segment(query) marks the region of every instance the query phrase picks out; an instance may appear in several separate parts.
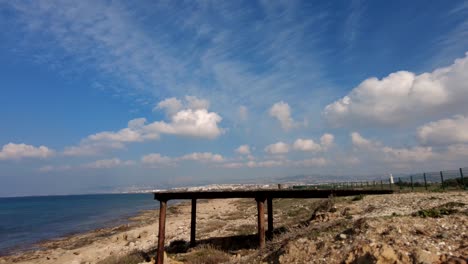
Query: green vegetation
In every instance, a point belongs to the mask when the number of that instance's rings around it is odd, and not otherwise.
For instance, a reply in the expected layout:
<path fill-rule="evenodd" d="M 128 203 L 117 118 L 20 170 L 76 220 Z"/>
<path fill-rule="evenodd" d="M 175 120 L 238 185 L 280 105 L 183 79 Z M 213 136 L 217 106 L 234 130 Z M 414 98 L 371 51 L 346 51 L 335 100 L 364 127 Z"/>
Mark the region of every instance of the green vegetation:
<path fill-rule="evenodd" d="M 462 207 L 466 204 L 462 203 L 454 202 L 450 202 L 434 208 L 428 209 L 420 210 L 413 214 L 413 216 L 419 216 L 423 218 L 429 217 L 434 218 L 438 218 L 443 216 L 444 215 L 450 215 L 458 212 L 460 210 L 454 209 L 457 207 Z"/>
<path fill-rule="evenodd" d="M 351 201 L 356 201 L 363 200 L 365 196 L 366 195 L 360 194 L 355 196 L 354 196 Z"/>

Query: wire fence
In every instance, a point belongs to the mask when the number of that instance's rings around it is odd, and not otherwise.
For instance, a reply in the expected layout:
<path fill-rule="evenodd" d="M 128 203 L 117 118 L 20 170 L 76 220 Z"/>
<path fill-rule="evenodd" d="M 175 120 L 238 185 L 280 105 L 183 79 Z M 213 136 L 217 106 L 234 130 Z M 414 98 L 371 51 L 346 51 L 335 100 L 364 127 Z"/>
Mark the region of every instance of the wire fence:
<path fill-rule="evenodd" d="M 456 190 L 468 190 L 468 167 L 452 170 L 448 170 L 436 172 L 426 172 L 400 176 L 390 176 L 386 179 L 377 180 L 357 181 L 338 182 L 307 185 L 296 185 L 291 188 L 296 189 L 374 189 L 388 189 L 404 191 L 433 191 Z"/>

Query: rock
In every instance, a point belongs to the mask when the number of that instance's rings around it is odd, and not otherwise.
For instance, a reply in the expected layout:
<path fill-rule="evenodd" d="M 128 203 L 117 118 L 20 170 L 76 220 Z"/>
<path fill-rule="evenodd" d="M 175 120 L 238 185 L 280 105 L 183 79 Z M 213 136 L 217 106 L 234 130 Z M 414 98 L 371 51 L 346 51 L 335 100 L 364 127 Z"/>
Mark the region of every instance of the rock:
<path fill-rule="evenodd" d="M 380 252 L 380 257 L 384 259 L 390 261 L 387 263 L 394 263 L 398 261 L 398 257 L 395 252 L 390 246 L 384 245 L 383 245 Z M 387 262 L 383 262 L 381 263 L 385 263 Z"/>
<path fill-rule="evenodd" d="M 338 238 L 342 240 L 343 240 L 347 239 L 347 235 L 345 234 L 339 234 Z"/>
<path fill-rule="evenodd" d="M 467 260 L 459 257 L 451 257 L 445 262 L 443 263 L 446 264 L 467 264 L 468 262 Z"/>
<path fill-rule="evenodd" d="M 421 228 L 415 228 L 415 233 L 419 235 L 423 235 L 428 236 L 430 235 L 429 232 Z"/>
<path fill-rule="evenodd" d="M 128 238 L 128 236 L 125 232 L 122 236 L 122 239 L 126 241 Z"/>
<path fill-rule="evenodd" d="M 435 262 L 438 262 L 439 258 L 437 255 L 425 250 L 418 249 L 413 253 L 414 263 L 421 264 L 431 264 Z"/>

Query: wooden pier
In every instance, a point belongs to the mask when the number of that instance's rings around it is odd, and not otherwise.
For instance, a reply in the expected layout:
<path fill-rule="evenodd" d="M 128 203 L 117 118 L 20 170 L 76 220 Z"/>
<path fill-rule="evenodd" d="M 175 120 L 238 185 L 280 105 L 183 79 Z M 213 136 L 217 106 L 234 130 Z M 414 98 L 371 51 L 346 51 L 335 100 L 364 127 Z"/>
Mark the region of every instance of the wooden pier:
<path fill-rule="evenodd" d="M 388 194 L 393 193 L 393 190 L 359 190 L 357 189 L 337 190 L 291 189 L 261 189 L 259 190 L 225 190 L 203 191 L 163 191 L 154 193 L 154 199 L 160 201 L 159 227 L 157 257 L 156 264 L 163 264 L 165 239 L 165 229 L 167 201 L 172 200 L 191 200 L 192 205 L 191 210 L 191 222 L 190 245 L 194 246 L 196 242 L 196 217 L 197 199 L 217 199 L 240 198 L 253 198 L 257 202 L 258 224 L 258 230 L 259 248 L 265 247 L 265 234 L 270 239 L 273 234 L 273 199 L 278 198 L 327 198 L 331 196 L 342 196 L 367 195 Z M 265 233 L 265 201 L 267 201 L 268 227 L 266 234 Z"/>

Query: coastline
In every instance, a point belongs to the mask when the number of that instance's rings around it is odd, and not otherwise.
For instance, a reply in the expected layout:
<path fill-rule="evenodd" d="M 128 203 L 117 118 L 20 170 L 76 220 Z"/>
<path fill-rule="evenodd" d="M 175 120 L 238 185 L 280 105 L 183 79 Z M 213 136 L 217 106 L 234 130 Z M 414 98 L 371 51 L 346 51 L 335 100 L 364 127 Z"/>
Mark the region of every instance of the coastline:
<path fill-rule="evenodd" d="M 21 264 L 40 263 L 97 263 L 110 256 L 117 255 L 124 255 L 137 250 L 144 251 L 149 251 L 155 247 L 157 242 L 157 233 L 159 209 L 151 209 L 142 211 L 136 215 L 126 219 L 128 223 L 96 229 L 88 232 L 73 234 L 54 239 L 43 241 L 34 245 L 34 249 L 16 251 L 11 254 L 0 256 L 0 263 L 17 263 Z M 188 240 L 190 235 L 190 202 L 182 201 L 178 201 L 169 205 L 166 225 L 167 233 L 167 241 L 178 239 L 183 239 Z M 199 202 L 200 213 L 199 216 L 201 222 L 210 218 L 213 214 L 213 212 L 222 208 L 232 211 L 236 209 L 235 207 L 226 205 L 232 204 L 232 200 L 212 200 L 208 201 L 204 200 Z"/>
<path fill-rule="evenodd" d="M 269 244 L 267 251 L 258 251 L 255 241 L 257 218 L 257 210 L 255 201 L 248 199 L 199 200 L 197 206 L 197 247 L 186 251 L 173 251 L 174 247 L 186 244 L 190 237 L 190 202 L 182 202 L 168 206 L 166 222 L 166 249 L 168 254 L 167 263 L 183 263 L 191 258 L 206 257 L 218 254 L 231 263 L 256 263 L 262 260 L 271 263 L 351 263 L 360 258 L 369 258 L 375 260 L 391 257 L 392 263 L 409 263 L 430 257 L 437 263 L 450 263 L 441 260 L 468 256 L 468 194 L 463 191 L 452 192 L 400 193 L 392 194 L 333 198 L 329 199 L 274 199 L 274 211 L 275 227 L 282 231 Z M 128 225 L 115 226 L 44 243 L 44 249 L 6 257 L 0 257 L 0 263 L 31 264 L 65 263 L 82 264 L 125 263 L 117 261 L 136 253 L 143 252 L 149 256 L 154 256 L 158 232 L 158 210 L 146 210 L 131 219 Z M 430 216 L 431 212 L 443 212 L 448 215 Z M 132 263 L 150 263 L 147 259 Z M 254 244 L 249 244 L 249 237 L 254 237 Z"/>

